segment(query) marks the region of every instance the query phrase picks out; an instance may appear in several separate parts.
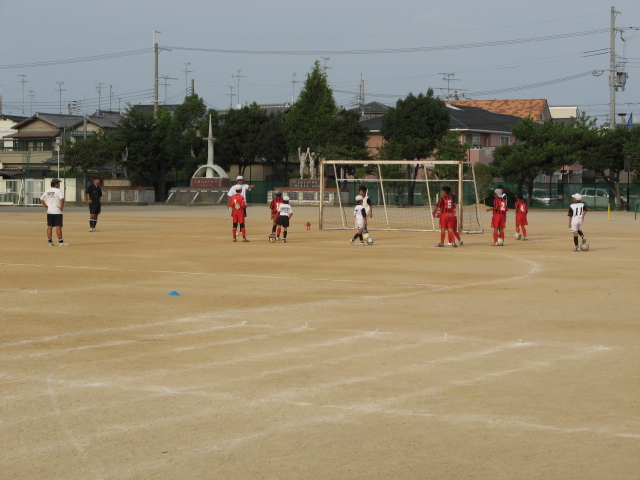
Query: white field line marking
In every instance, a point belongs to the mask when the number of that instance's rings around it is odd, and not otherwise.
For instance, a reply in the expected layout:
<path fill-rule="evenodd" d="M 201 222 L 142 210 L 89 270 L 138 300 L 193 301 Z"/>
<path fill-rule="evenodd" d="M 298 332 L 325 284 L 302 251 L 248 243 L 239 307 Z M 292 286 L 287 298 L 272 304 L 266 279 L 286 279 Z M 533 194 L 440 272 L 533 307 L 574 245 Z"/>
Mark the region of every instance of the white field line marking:
<path fill-rule="evenodd" d="M 55 393 L 52 386 L 51 375 L 49 375 L 47 379 L 46 388 L 48 396 L 50 400 L 54 416 L 58 423 L 69 440 L 70 444 L 73 446 L 77 453 L 81 456 L 85 453 L 82 447 L 86 447 L 89 443 L 85 442 L 83 446 L 74 435 L 65 420 L 64 416 L 59 407 Z"/>

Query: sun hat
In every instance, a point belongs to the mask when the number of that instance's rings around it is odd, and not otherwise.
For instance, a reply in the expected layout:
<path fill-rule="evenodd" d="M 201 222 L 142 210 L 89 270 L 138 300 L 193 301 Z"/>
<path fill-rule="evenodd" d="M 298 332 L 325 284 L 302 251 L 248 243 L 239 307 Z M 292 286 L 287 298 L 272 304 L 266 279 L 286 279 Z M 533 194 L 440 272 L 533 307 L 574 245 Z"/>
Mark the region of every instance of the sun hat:
<path fill-rule="evenodd" d="M 575 194 L 573 194 L 572 197 L 573 198 L 580 201 L 582 198 L 581 194 L 577 193 Z"/>

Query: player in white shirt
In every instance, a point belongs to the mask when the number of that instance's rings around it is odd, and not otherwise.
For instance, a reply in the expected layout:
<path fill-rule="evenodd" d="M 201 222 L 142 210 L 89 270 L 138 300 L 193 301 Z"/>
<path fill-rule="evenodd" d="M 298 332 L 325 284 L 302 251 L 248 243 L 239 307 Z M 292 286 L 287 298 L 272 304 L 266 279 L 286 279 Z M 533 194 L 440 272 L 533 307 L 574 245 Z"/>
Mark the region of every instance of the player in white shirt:
<path fill-rule="evenodd" d="M 55 246 L 52 239 L 53 227 L 56 227 L 56 233 L 58 238 L 59 246 L 69 246 L 69 244 L 65 243 L 62 237 L 63 216 L 64 202 L 65 202 L 63 193 L 60 189 L 61 180 L 56 178 L 51 181 L 51 187 L 44 192 L 40 198 L 40 202 L 47 210 L 47 235 L 49 246 Z"/>
<path fill-rule="evenodd" d="M 355 229 L 358 231 L 350 241 L 352 245 L 358 237 L 362 246 L 366 246 L 366 243 L 364 242 L 363 233 L 367 226 L 367 214 L 365 206 L 363 204 L 363 197 L 359 195 L 355 197 L 355 199 L 357 204 L 354 209 L 355 225 Z"/>
<path fill-rule="evenodd" d="M 289 196 L 284 196 L 281 203 L 278 205 L 278 209 L 279 215 L 276 221 L 276 224 L 281 227 L 283 232 L 283 243 L 287 243 L 287 230 L 289 226 L 290 219 L 293 215 L 293 211 L 292 207 L 289 203 Z"/>
<path fill-rule="evenodd" d="M 368 190 L 366 186 L 361 185 L 359 189 L 360 196 L 364 197 L 363 198 L 363 205 L 366 211 L 367 219 L 373 218 L 373 206 L 371 200 L 367 194 Z M 368 228 L 364 228 L 364 232 L 368 232 Z"/>
<path fill-rule="evenodd" d="M 582 225 L 587 212 L 587 208 L 585 204 L 581 202 L 582 197 L 578 192 L 577 194 L 572 195 L 573 201 L 569 208 L 568 214 L 569 218 L 569 231 L 573 233 L 574 247 L 573 252 L 580 252 L 580 248 L 578 246 L 578 234 L 582 239 L 582 244 L 586 243 L 587 240 L 582 231 Z"/>

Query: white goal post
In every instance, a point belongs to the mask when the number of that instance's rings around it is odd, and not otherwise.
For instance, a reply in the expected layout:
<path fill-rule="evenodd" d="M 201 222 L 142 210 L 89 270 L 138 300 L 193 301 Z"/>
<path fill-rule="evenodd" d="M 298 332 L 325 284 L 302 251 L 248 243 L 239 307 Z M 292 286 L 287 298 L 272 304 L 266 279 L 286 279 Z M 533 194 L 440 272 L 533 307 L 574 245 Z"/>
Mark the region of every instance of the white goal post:
<path fill-rule="evenodd" d="M 448 160 L 320 160 L 318 172 L 320 193 L 319 224 L 322 230 L 354 228 L 353 210 L 360 186 L 366 186 L 373 206 L 373 214 L 368 221 L 368 229 L 375 230 L 433 231 L 439 230 L 438 221 L 431 215 L 440 195 L 442 186 L 449 185 L 457 198 L 458 228 L 463 233 L 483 233 L 481 213 L 474 171 L 469 162 Z M 457 175 L 449 179 L 435 178 L 433 170 L 436 165 L 449 165 L 457 167 Z M 356 167 L 356 177 L 344 174 L 347 165 L 351 171 Z M 361 166 L 367 169 L 367 174 L 357 178 Z"/>

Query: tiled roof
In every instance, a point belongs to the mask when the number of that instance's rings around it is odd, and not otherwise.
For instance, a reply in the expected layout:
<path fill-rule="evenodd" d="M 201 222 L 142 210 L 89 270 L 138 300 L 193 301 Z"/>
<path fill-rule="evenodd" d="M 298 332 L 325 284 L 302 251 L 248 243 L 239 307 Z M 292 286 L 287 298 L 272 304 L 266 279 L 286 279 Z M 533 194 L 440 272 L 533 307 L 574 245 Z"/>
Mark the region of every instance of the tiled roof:
<path fill-rule="evenodd" d="M 76 115 L 57 114 L 39 113 L 35 113 L 34 115 L 17 124 L 12 127 L 14 129 L 19 129 L 28 123 L 37 120 L 43 121 L 58 129 L 68 127 L 78 122 L 78 119 L 82 120 L 82 116 Z"/>
<path fill-rule="evenodd" d="M 467 106 L 478 107 L 489 111 L 495 113 L 511 115 L 521 118 L 531 117 L 535 122 L 543 121 L 550 118 L 549 108 L 546 99 L 525 99 L 521 100 L 458 100 L 446 101 L 447 104 L 453 104 L 461 106 Z"/>
<path fill-rule="evenodd" d="M 522 119 L 518 116 L 496 113 L 477 107 L 449 103 L 450 123 L 450 129 L 458 131 L 490 132 L 495 133 L 511 133 L 512 127 Z"/>

